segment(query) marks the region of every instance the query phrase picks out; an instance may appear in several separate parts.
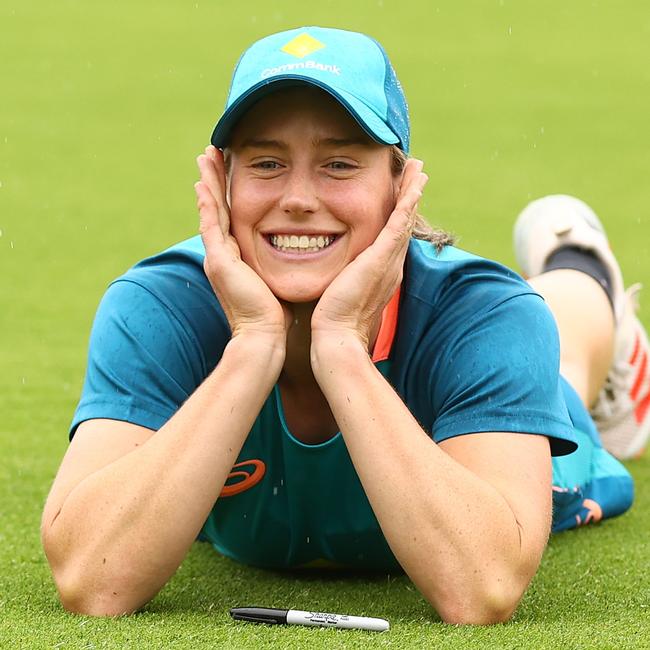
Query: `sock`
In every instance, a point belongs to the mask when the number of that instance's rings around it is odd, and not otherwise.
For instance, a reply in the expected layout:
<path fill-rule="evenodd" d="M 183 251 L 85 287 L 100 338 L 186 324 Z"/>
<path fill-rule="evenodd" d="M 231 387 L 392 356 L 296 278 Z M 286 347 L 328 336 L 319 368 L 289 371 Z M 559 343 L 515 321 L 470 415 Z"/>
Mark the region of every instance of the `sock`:
<path fill-rule="evenodd" d="M 570 269 L 577 270 L 586 274 L 595 279 L 604 290 L 613 309 L 613 289 L 610 274 L 603 262 L 594 254 L 588 250 L 573 246 L 565 246 L 558 249 L 546 260 L 544 272 L 559 269 Z"/>

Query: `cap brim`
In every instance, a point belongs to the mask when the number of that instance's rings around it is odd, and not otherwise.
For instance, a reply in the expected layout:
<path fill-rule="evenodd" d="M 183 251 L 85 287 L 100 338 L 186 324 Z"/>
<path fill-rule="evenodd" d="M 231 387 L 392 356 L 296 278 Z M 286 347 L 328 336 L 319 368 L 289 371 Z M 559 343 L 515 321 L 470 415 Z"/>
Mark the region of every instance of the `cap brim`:
<path fill-rule="evenodd" d="M 316 80 L 298 75 L 283 75 L 264 80 L 253 86 L 228 107 L 215 126 L 211 138 L 211 143 L 218 148 L 227 147 L 230 134 L 235 125 L 247 110 L 263 97 L 282 88 L 305 84 L 319 87 L 335 98 L 351 115 L 367 135 L 377 142 L 384 145 L 400 144 L 399 139 L 374 111 L 353 95 L 345 91 L 332 88 Z"/>

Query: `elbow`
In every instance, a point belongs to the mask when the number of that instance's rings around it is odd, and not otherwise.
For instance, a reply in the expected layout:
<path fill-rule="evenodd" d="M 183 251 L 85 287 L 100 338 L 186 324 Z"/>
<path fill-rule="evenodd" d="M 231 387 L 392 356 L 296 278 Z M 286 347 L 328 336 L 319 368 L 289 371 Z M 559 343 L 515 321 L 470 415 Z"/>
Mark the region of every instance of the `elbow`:
<path fill-rule="evenodd" d="M 44 550 L 49 563 L 54 583 L 57 590 L 60 602 L 64 609 L 71 613 L 99 617 L 114 617 L 133 613 L 146 603 L 136 602 L 132 595 L 132 590 L 120 587 L 117 580 L 108 580 L 104 577 L 92 577 L 91 572 L 84 570 L 82 564 L 68 557 L 62 557 L 61 553 L 47 544 L 44 537 Z M 103 583 L 112 583 L 108 586 L 102 586 Z"/>
<path fill-rule="evenodd" d="M 445 594 L 443 598 L 438 597 L 435 602 L 430 599 L 431 603 L 444 623 L 452 625 L 479 625 L 484 626 L 505 623 L 511 619 L 523 594 L 524 589 L 502 589 L 498 584 L 482 590 L 477 590 L 472 593 Z"/>
<path fill-rule="evenodd" d="M 138 610 L 141 605 L 137 605 L 127 599 L 120 597 L 118 592 L 95 591 L 86 589 L 82 585 L 62 584 L 57 582 L 57 589 L 60 601 L 64 609 L 71 613 L 81 615 L 96 617 L 117 617 L 131 614 Z"/>
<path fill-rule="evenodd" d="M 516 609 L 517 603 L 504 603 L 500 604 L 496 603 L 483 602 L 474 604 L 470 603 L 462 602 L 460 603 L 447 603 L 443 606 L 438 608 L 438 614 L 444 623 L 452 625 L 478 625 L 482 626 L 493 625 L 509 621 Z"/>
<path fill-rule="evenodd" d="M 77 568 L 72 567 L 65 570 L 52 570 L 54 580 L 61 604 L 69 613 L 97 617 L 115 617 L 131 614 L 138 610 L 144 603 L 137 602 L 129 596 L 127 590 L 123 590 L 116 586 L 112 587 L 101 587 L 84 578 Z"/>

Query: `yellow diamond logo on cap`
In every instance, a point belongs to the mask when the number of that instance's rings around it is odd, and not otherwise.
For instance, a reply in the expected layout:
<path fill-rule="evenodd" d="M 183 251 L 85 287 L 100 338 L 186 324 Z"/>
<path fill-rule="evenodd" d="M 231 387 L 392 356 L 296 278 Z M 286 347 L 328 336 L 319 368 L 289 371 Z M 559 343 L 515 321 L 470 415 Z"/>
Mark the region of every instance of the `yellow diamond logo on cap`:
<path fill-rule="evenodd" d="M 281 50 L 297 58 L 303 58 L 308 55 L 325 47 L 325 45 L 305 32 L 296 37 L 283 46 Z"/>

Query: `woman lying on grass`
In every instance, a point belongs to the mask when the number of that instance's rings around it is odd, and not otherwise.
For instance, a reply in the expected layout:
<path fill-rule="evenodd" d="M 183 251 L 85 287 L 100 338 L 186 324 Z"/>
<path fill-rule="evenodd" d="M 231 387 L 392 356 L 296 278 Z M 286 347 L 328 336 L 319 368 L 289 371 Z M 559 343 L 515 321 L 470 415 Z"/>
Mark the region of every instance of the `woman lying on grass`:
<path fill-rule="evenodd" d="M 638 453 L 647 438 L 650 377 L 640 362 L 649 346 L 597 218 L 580 200 L 560 196 L 543 198 L 524 210 L 516 227 L 517 253 L 530 285 L 505 267 L 454 248 L 446 234 L 430 230 L 416 213 L 426 178 L 420 161 L 408 158 L 409 122 L 405 98 L 384 51 L 374 40 L 357 33 L 311 27 L 268 36 L 247 49 L 236 69 L 226 109 L 199 164 L 201 179 L 196 185 L 201 234 L 136 265 L 109 287 L 95 318 L 85 387 L 71 427 L 71 442 L 47 501 L 42 524 L 43 543 L 65 609 L 106 616 L 133 612 L 152 599 L 176 571 L 197 536 L 212 543 L 219 552 L 250 565 L 278 568 L 325 564 L 388 571 L 402 568 L 445 622 L 487 624 L 510 618 L 539 565 L 550 532 L 620 514 L 632 504 L 632 481 L 624 467 L 603 449 L 586 407 L 592 407 L 604 439 L 620 457 Z"/>

